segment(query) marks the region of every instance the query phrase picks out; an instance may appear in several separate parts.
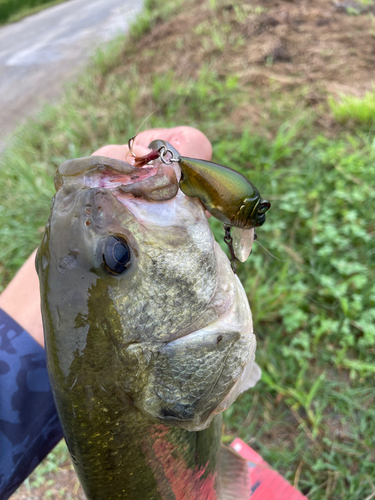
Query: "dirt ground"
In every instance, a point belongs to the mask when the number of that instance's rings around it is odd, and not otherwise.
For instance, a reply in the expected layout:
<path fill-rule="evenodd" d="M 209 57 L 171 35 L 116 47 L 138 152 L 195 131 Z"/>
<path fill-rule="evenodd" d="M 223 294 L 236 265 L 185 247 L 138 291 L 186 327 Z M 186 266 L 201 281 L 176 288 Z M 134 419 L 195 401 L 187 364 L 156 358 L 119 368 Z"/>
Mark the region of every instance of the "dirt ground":
<path fill-rule="evenodd" d="M 335 2 L 331 0 L 263 0 L 259 2 L 218 1 L 216 10 L 209 9 L 206 3 L 197 0 L 193 0 L 191 8 L 166 23 L 157 23 L 153 30 L 138 43 L 137 52 L 145 76 L 171 71 L 183 79 L 194 78 L 200 70 L 203 61 L 220 76 L 237 75 L 244 90 L 250 94 L 246 107 L 230 119 L 237 124 L 253 115 L 255 123 L 265 109 L 257 109 L 257 101 L 262 108 L 268 96 L 275 95 L 275 87 L 281 93 L 298 93 L 298 107 L 313 106 L 317 111 L 322 125 L 326 128 L 334 126 L 325 106 L 327 95 L 349 94 L 359 96 L 372 88 L 374 79 L 375 51 L 375 8 L 353 1 Z M 123 66 L 116 71 L 126 73 L 132 61 L 133 53 L 127 57 L 125 52 Z"/>
<path fill-rule="evenodd" d="M 42 500 L 46 499 L 55 500 L 60 500 L 64 499 L 69 500 L 87 500 L 80 485 L 70 460 L 69 460 L 56 472 L 46 474 L 42 485 L 36 487 L 32 486 L 30 487 L 26 482 L 22 484 L 20 488 L 11 496 L 11 500 Z"/>
<path fill-rule="evenodd" d="M 220 58 L 215 57 L 217 73 L 227 73 L 226 69 L 231 69 L 245 82 L 257 81 L 261 83 L 271 79 L 287 85 L 315 85 L 330 92 L 341 92 L 359 94 L 372 88 L 374 75 L 372 69 L 375 62 L 375 18 L 367 9 L 360 15 L 348 15 L 343 6 L 354 2 L 333 2 L 329 0 L 262 0 L 258 5 L 265 10 L 259 13 L 248 2 L 244 3 L 242 13 L 228 2 L 223 5 L 221 12 L 210 10 L 201 2 L 196 2 L 195 8 L 188 13 L 183 13 L 174 18 L 171 22 L 158 24 L 149 35 L 142 38 L 138 48 L 146 47 L 156 49 L 152 59 L 152 67 L 144 66 L 145 72 L 163 72 L 173 69 L 182 77 L 193 77 L 202 65 L 202 52 L 207 52 L 203 45 L 204 29 L 202 35 L 197 28 L 202 22 L 214 27 L 221 16 L 224 23 L 230 23 L 233 28 L 229 35 L 237 34 L 242 36 L 245 43 L 241 46 L 224 48 Z M 182 37 L 185 44 L 176 42 Z M 247 19 L 242 22 L 241 15 Z"/>
<path fill-rule="evenodd" d="M 334 2 L 330 0 L 261 0 L 254 6 L 254 2 L 225 2 L 214 10 L 209 8 L 207 3 L 194 0 L 194 7 L 182 12 L 168 22 L 159 21 L 151 31 L 137 42 L 136 52 L 141 70 L 147 75 L 172 71 L 182 78 L 195 78 L 203 62 L 212 60 L 211 69 L 222 75 L 235 74 L 239 76 L 240 82 L 249 93 L 266 99 L 275 89 L 270 87 L 276 82 L 281 93 L 304 89 L 296 106 L 324 107 L 328 94 L 338 95 L 343 94 L 362 95 L 373 87 L 375 62 L 375 9 L 352 1 Z M 85 498 L 68 460 L 57 473 L 47 473 L 43 484 L 37 488 L 30 488 L 25 482 L 13 496 L 11 500 L 24 500 L 73 498 L 81 500 Z M 113 69 L 115 73 L 124 74 L 132 63 L 134 51 L 124 52 L 122 65 Z M 252 113 L 255 121 L 260 114 L 257 104 L 248 98 L 249 106 L 241 111 L 244 117 Z M 328 113 L 320 112 L 322 126 L 329 128 L 333 126 Z M 238 45 L 232 44 L 220 44 L 225 36 L 238 39 Z M 215 29 L 219 35 L 215 43 L 212 35 Z M 225 35 L 222 26 L 230 26 Z M 241 116 L 235 116 L 236 121 L 241 120 Z"/>

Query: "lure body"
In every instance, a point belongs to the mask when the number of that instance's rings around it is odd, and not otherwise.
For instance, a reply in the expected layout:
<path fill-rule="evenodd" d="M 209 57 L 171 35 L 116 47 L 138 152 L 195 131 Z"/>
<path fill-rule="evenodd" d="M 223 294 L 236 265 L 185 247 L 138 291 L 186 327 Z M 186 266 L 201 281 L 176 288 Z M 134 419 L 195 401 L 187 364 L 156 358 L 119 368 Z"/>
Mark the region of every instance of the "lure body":
<path fill-rule="evenodd" d="M 151 150 L 150 157 L 157 151 L 161 153 L 161 159 L 165 162 L 177 162 L 181 169 L 182 174 L 179 184 L 181 190 L 186 196 L 199 198 L 206 210 L 223 224 L 244 229 L 249 229 L 263 225 L 266 218 L 265 213 L 270 207 L 270 203 L 262 199 L 256 186 L 240 173 L 228 167 L 213 162 L 180 156 L 176 149 L 165 141 L 157 140 L 148 145 Z M 167 152 L 173 158 L 167 156 Z"/>
<path fill-rule="evenodd" d="M 183 175 L 178 185 L 185 195 L 192 197 L 198 197 L 206 209 L 221 222 L 228 225 L 244 229 L 248 229 L 264 224 L 266 214 L 258 213 L 258 206 L 262 200 L 256 187 L 241 174 L 225 166 L 207 161 L 181 157 L 179 164 Z"/>

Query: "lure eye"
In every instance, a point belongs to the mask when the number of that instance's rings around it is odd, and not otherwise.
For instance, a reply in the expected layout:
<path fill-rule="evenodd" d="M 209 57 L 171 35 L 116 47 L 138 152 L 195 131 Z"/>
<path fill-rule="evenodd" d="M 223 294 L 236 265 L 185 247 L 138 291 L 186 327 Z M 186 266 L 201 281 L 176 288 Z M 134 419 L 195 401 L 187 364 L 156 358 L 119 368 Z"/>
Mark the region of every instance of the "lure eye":
<path fill-rule="evenodd" d="M 127 243 L 123 238 L 116 236 L 111 236 L 107 241 L 104 248 L 103 257 L 104 264 L 106 268 L 110 273 L 118 275 L 123 273 L 124 271 L 128 269 L 130 265 L 131 255 L 130 249 Z"/>
<path fill-rule="evenodd" d="M 268 211 L 271 206 L 270 202 L 269 202 L 266 200 L 262 200 L 262 201 L 259 205 L 257 212 L 260 215 L 264 214 Z"/>

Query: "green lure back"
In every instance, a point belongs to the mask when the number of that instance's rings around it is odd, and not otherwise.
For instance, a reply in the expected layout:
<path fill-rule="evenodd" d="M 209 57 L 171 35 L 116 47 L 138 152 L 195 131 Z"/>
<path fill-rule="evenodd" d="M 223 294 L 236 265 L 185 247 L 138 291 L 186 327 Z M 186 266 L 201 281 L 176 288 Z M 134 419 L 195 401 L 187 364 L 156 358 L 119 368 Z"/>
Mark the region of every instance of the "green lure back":
<path fill-rule="evenodd" d="M 206 210 L 224 224 L 243 229 L 249 229 L 263 225 L 266 218 L 265 213 L 270 207 L 270 203 L 266 200 L 262 199 L 256 186 L 240 173 L 226 166 L 208 161 L 180 156 L 174 147 L 165 141 L 157 140 L 148 145 L 151 150 L 161 152 L 161 159 L 167 162 L 176 161 L 180 167 L 182 174 L 179 184 L 181 190 L 186 196 L 199 198 Z M 166 158 L 166 152 L 171 154 L 172 158 Z"/>

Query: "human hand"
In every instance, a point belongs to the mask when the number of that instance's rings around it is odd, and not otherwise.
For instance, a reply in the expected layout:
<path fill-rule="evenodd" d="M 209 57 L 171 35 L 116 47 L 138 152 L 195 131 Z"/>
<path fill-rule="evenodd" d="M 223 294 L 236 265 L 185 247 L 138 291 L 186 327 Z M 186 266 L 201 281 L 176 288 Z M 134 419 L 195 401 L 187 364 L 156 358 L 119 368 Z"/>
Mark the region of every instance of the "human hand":
<path fill-rule="evenodd" d="M 212 150 L 211 145 L 206 136 L 198 130 L 191 127 L 182 126 L 169 129 L 155 129 L 149 130 L 139 133 L 136 137 L 133 149 L 134 153 L 138 156 L 143 156 L 150 151 L 146 148 L 153 140 L 160 139 L 168 142 L 177 149 L 182 156 L 188 156 L 192 158 L 197 158 L 207 160 L 211 160 Z M 127 145 L 107 145 L 97 150 L 93 155 L 104 156 L 122 160 L 132 164 L 134 162 Z"/>
<path fill-rule="evenodd" d="M 35 268 L 35 256 L 35 250 L 0 296 L 0 307 L 34 338 L 40 345 L 44 346 L 44 340 L 40 304 L 39 280 Z M 194 128 L 181 126 L 169 129 L 155 129 L 143 132 L 137 135 L 134 147 L 135 154 L 142 156 L 148 152 L 147 146 L 155 139 L 165 140 L 173 145 L 181 155 L 207 160 L 211 159 L 212 149 L 211 144 L 203 133 Z M 129 152 L 127 145 L 108 145 L 97 150 L 93 155 L 105 156 L 133 163 L 133 158 Z"/>

